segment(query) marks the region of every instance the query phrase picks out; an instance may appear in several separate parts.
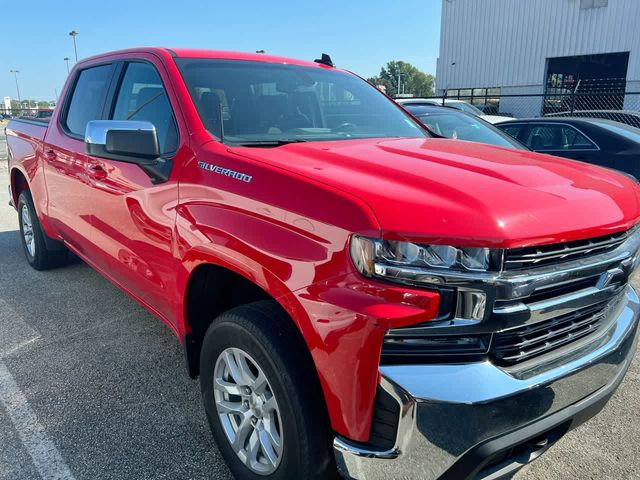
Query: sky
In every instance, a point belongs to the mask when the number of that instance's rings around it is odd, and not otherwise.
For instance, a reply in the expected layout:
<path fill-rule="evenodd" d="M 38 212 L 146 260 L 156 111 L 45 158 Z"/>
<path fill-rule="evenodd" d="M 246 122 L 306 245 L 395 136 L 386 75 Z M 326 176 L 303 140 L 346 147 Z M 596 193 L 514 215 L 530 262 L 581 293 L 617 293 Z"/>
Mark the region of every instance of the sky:
<path fill-rule="evenodd" d="M 439 43 L 441 0 L 404 0 L 399 8 L 394 1 L 366 0 L 273 0 L 269 1 L 241 0 L 222 2 L 218 0 L 201 1 L 191 0 L 108 0 L 104 2 L 69 0 L 0 0 L 0 13 L 3 47 L 0 51 L 0 97 L 9 96 L 16 99 L 16 86 L 10 70 L 19 70 L 18 81 L 22 99 L 52 100 L 65 83 L 67 72 L 64 57 L 74 58 L 73 41 L 68 34 L 72 29 L 80 33 L 76 38 L 79 58 L 118 49 L 143 46 L 154 46 L 219 49 L 251 52 L 262 49 L 271 54 L 304 59 L 316 59 L 324 52 L 330 54 L 335 64 L 365 77 L 376 75 L 388 60 L 405 60 L 425 72 L 435 74 Z"/>

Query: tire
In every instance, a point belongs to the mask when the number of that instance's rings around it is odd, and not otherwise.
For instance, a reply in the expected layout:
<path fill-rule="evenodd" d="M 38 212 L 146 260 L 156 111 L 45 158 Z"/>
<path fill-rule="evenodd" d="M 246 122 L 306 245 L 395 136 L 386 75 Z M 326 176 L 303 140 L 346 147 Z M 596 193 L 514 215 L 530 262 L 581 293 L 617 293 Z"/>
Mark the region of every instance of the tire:
<path fill-rule="evenodd" d="M 25 190 L 19 196 L 17 209 L 18 213 L 21 237 L 21 241 L 26 258 L 29 264 L 36 270 L 46 270 L 63 266 L 67 261 L 68 252 L 63 245 L 45 237 L 46 235 L 42 228 L 37 216 L 30 191 Z M 56 248 L 51 248 L 47 243 L 53 244 Z"/>
<path fill-rule="evenodd" d="M 205 410 L 215 439 L 235 478 L 243 480 L 325 479 L 338 477 L 332 453 L 330 429 L 323 397 L 310 356 L 286 313 L 275 302 L 263 301 L 235 308 L 219 316 L 208 329 L 203 342 L 200 360 L 200 380 Z M 254 389 L 250 396 L 245 388 L 243 395 L 233 395 L 228 392 L 244 384 Z M 231 441 L 239 436 L 248 440 L 240 440 L 235 448 Z M 229 365 L 234 367 L 236 376 L 242 380 L 237 382 Z M 256 455 L 251 455 L 252 445 L 259 444 L 254 451 Z M 251 416 L 255 422 L 248 426 L 247 420 Z M 261 371 L 267 381 L 261 381 Z M 259 441 L 266 438 L 267 446 Z M 220 406 L 218 400 L 227 402 Z"/>

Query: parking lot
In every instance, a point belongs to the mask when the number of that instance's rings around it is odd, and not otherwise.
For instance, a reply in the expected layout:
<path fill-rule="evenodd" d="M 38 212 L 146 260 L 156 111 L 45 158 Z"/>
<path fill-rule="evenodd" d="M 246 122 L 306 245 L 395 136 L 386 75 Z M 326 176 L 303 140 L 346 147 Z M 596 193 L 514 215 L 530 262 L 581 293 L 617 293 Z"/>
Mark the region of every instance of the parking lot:
<path fill-rule="evenodd" d="M 187 377 L 179 344 L 167 328 L 78 259 L 63 269 L 38 273 L 27 266 L 20 246 L 16 213 L 7 205 L 4 195 L 8 178 L 5 160 L 4 137 L 0 137 L 0 184 L 3 194 L 0 213 L 0 479 L 36 479 L 40 478 L 81 479 L 228 479 L 230 475 L 212 440 L 201 405 L 198 384 Z M 517 475 L 517 479 L 573 478 L 577 480 L 606 478 L 623 479 L 640 478 L 640 360 L 637 356 L 630 371 L 618 392 L 599 416 L 564 438 L 543 457 Z"/>

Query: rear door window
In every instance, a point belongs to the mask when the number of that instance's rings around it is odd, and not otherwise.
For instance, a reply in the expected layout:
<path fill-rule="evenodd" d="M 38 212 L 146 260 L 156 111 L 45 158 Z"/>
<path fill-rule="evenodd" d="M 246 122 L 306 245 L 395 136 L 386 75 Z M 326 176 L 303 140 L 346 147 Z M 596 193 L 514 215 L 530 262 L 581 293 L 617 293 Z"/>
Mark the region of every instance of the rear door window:
<path fill-rule="evenodd" d="M 73 91 L 65 117 L 65 124 L 66 128 L 71 134 L 79 136 L 84 136 L 87 123 L 92 120 L 101 118 L 102 110 L 105 98 L 112 74 L 112 64 L 88 68 L 80 72 Z"/>
<path fill-rule="evenodd" d="M 519 135 L 521 134 L 523 127 L 523 125 L 519 124 L 517 125 L 508 125 L 504 126 L 498 125 L 499 128 L 512 137 L 516 139 L 520 139 Z"/>

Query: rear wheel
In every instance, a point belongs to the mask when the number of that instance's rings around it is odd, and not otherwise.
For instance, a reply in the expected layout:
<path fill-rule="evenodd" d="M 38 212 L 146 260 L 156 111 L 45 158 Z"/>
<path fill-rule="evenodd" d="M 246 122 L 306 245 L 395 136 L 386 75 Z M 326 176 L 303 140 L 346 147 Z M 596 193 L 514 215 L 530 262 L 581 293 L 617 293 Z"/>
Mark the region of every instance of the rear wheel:
<path fill-rule="evenodd" d="M 208 330 L 202 347 L 200 378 L 205 409 L 216 441 L 232 472 L 239 479 L 279 479 L 302 478 L 309 479 L 334 478 L 336 474 L 332 459 L 327 414 L 313 366 L 309 365 L 308 354 L 290 329 L 288 317 L 275 302 L 259 302 L 230 310 L 216 319 Z"/>
<path fill-rule="evenodd" d="M 58 267 L 64 265 L 67 260 L 67 251 L 60 243 L 49 240 L 56 248 L 50 248 L 47 244 L 47 240 L 36 213 L 32 197 L 29 191 L 25 190 L 20 194 L 17 205 L 22 245 L 28 262 L 35 270 L 45 270 Z"/>

